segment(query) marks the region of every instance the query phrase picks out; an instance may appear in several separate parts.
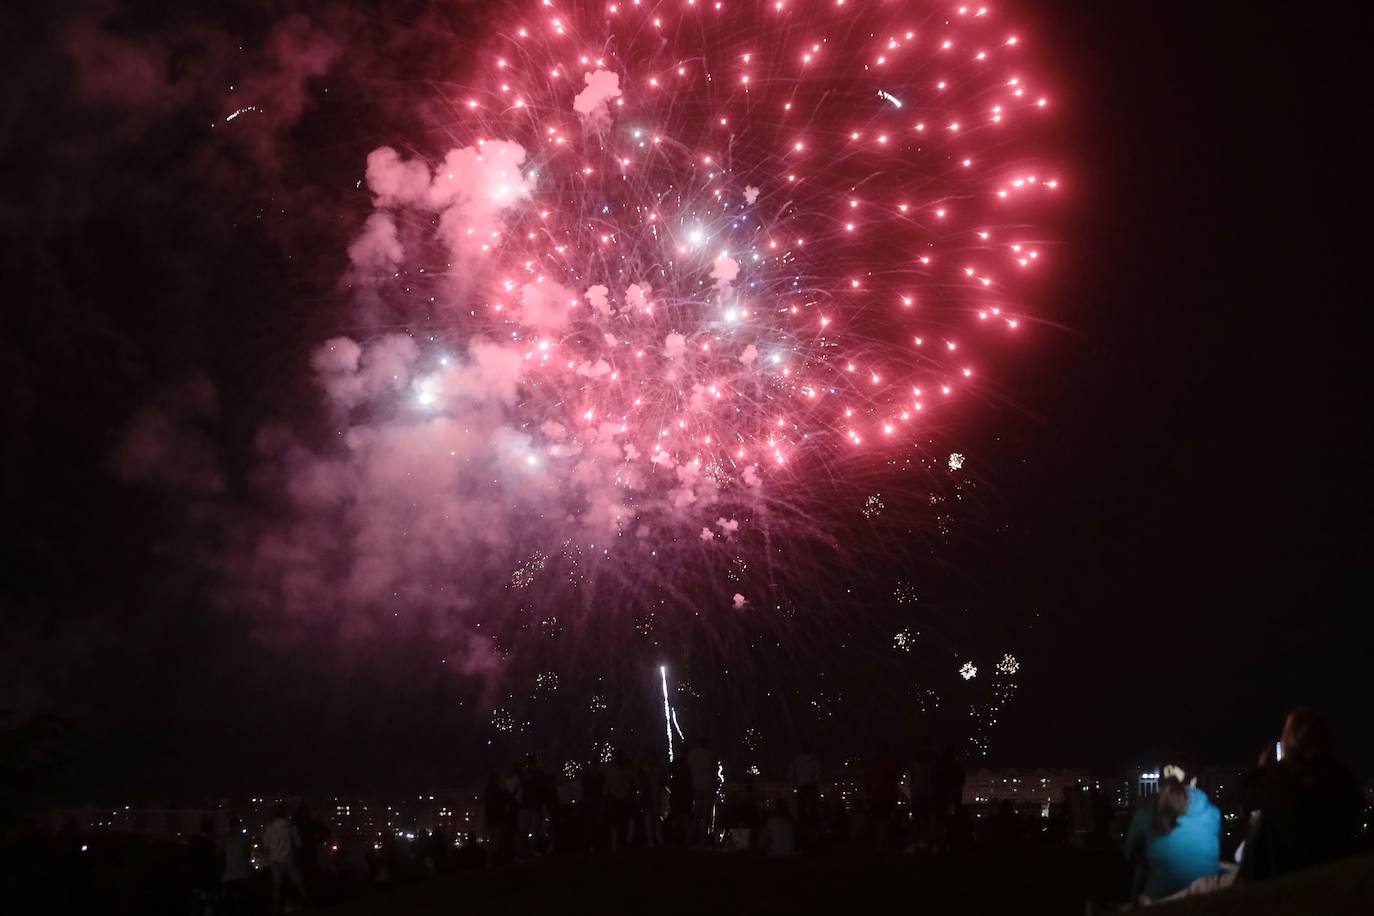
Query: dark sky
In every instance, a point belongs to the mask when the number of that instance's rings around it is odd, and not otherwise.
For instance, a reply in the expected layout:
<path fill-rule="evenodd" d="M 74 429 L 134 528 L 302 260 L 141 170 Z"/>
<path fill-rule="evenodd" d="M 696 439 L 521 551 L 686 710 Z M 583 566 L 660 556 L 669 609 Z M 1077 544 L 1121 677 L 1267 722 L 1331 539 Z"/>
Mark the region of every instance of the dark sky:
<path fill-rule="evenodd" d="M 1310 702 L 1330 714 L 1342 751 L 1365 774 L 1374 768 L 1366 664 L 1374 628 L 1369 612 L 1363 311 L 1370 13 L 1340 3 L 1306 11 L 1292 5 L 1046 2 L 1022 4 L 1055 52 L 1066 152 L 1075 180 L 1051 311 L 1061 328 L 1038 333 L 1035 358 L 1013 367 L 997 423 L 968 438 L 983 481 L 1014 535 L 966 542 L 949 559 L 974 600 L 1038 616 L 1018 644 L 1026 672 L 992 758 L 1008 764 L 1147 762 L 1163 748 L 1186 748 L 1205 760 L 1248 760 L 1274 735 L 1285 707 Z M 370 147 L 420 115 L 396 102 L 427 68 L 454 66 L 478 12 L 413 5 L 375 19 L 349 7 L 312 6 L 309 23 L 290 27 L 296 53 L 241 62 L 237 44 L 263 45 L 290 9 L 251 14 L 218 4 L 169 24 L 133 10 L 31 13 L 0 99 L 0 148 L 9 182 L 0 209 L 5 238 L 4 424 L 0 700 L 25 712 L 54 711 L 72 720 L 66 794 L 238 790 L 276 783 L 384 786 L 409 777 L 436 780 L 485 737 L 444 731 L 447 707 L 472 691 L 389 679 L 385 670 L 332 676 L 273 653 L 199 599 L 201 585 L 179 560 L 197 530 L 161 498 L 118 482 L 111 459 L 131 417 L 190 377 L 212 378 L 223 402 L 212 439 L 230 454 L 248 449 L 257 424 L 305 383 L 286 367 L 329 329 L 317 325 L 363 203 L 305 178 L 356 175 Z M 70 50 L 100 20 L 166 52 L 174 104 L 96 105 L 72 68 Z M 238 66 L 289 105 L 292 90 L 331 88 L 260 143 L 206 143 L 193 117 L 223 103 L 215 87 Z M 319 35 L 339 43 L 353 78 L 311 76 Z M 188 23 L 200 23 L 224 49 L 198 62 L 177 56 Z M 323 249 L 339 254 L 316 278 L 297 266 Z M 362 111 L 368 131 L 346 129 Z"/>

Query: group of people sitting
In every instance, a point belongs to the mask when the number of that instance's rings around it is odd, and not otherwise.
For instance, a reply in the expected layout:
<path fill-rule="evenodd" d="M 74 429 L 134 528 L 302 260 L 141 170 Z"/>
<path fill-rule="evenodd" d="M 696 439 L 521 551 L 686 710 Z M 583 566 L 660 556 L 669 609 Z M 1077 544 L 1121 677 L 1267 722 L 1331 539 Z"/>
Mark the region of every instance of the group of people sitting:
<path fill-rule="evenodd" d="M 1126 837 L 1125 853 L 1135 867 L 1129 905 L 1144 905 L 1218 890 L 1236 883 L 1261 881 L 1332 860 L 1350 849 L 1355 839 L 1363 803 L 1356 779 L 1334 758 L 1327 724 L 1317 712 L 1302 707 L 1287 714 L 1278 743 L 1267 747 L 1241 788 L 1243 839 L 1231 863 L 1220 857 L 1222 817 L 1218 808 L 1201 788 L 1189 766 L 1177 754 L 1161 768 L 1158 794 L 1135 812 Z"/>

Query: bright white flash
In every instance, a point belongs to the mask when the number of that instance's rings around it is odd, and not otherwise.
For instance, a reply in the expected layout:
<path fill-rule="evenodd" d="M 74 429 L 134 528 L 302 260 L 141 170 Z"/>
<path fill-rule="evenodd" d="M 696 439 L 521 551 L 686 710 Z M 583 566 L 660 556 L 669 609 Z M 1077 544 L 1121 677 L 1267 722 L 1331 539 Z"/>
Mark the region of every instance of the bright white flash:
<path fill-rule="evenodd" d="M 667 742 L 668 759 L 671 764 L 674 760 L 672 730 L 670 723 L 672 717 L 668 697 L 668 690 L 666 678 L 666 665 L 661 665 L 660 670 Z"/>
<path fill-rule="evenodd" d="M 429 377 L 416 382 L 414 387 L 416 402 L 420 407 L 428 409 L 436 406 L 438 399 L 438 382 L 436 377 Z"/>

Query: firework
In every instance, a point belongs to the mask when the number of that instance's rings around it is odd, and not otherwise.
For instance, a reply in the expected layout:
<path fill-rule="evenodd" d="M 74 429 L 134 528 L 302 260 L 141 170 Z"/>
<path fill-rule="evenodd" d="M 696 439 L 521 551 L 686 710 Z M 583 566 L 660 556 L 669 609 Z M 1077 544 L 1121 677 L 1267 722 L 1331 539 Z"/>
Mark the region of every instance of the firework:
<path fill-rule="evenodd" d="M 503 606 L 479 585 L 453 600 L 448 569 L 478 562 L 507 595 L 546 610 L 534 634 L 583 636 L 587 609 L 633 621 L 633 639 L 659 656 L 700 613 L 742 621 L 793 609 L 837 545 L 828 523 L 857 504 L 870 525 L 902 517 L 897 494 L 863 487 L 928 445 L 961 404 L 989 396 L 982 386 L 1027 327 L 1024 287 L 1049 258 L 1041 225 L 1064 180 L 1037 152 L 1051 105 L 1024 36 L 989 7 L 924 3 L 597 3 L 538 0 L 508 11 L 463 78 L 439 85 L 447 110 L 438 123 L 451 148 L 442 156 L 373 150 L 364 177 L 374 207 L 349 250 L 350 279 L 365 300 L 425 320 L 362 344 L 337 337 L 316 353 L 314 366 L 332 404 L 355 418 L 343 441 L 372 502 L 387 502 L 387 527 L 434 538 L 428 553 L 398 536 L 395 558 L 366 557 L 375 595 L 400 594 L 440 615 Z M 519 634 L 495 620 L 480 635 L 518 653 Z M 941 514 L 927 528 L 948 536 L 952 520 Z M 914 602 L 915 588 L 900 584 L 896 602 Z M 551 596 L 576 593 L 583 605 L 557 604 Z M 492 718 L 498 731 L 515 727 L 509 713 Z M 919 462 L 936 471 L 940 451 Z M 909 652 L 905 630 L 893 646 Z"/>
<path fill-rule="evenodd" d="M 492 727 L 497 731 L 508 733 L 513 731 L 516 726 L 515 717 L 507 710 L 500 707 L 493 709 L 491 716 Z"/>
<path fill-rule="evenodd" d="M 899 604 L 909 604 L 914 603 L 919 599 L 916 590 L 910 583 L 899 582 L 894 589 L 894 599 Z"/>
<path fill-rule="evenodd" d="M 1007 652 L 997 664 L 989 693 L 984 700 L 970 706 L 969 714 L 972 724 L 970 739 L 971 749 L 980 756 L 986 756 L 990 750 L 992 734 L 1002 715 L 1016 695 L 1017 684 L 1014 677 L 1020 671 L 1020 661 L 1013 655 Z"/>
<path fill-rule="evenodd" d="M 359 274 L 416 281 L 419 259 L 455 299 L 447 337 L 460 352 L 416 356 L 405 382 L 419 415 L 436 416 L 464 409 L 482 375 L 500 374 L 514 386 L 506 471 L 571 485 L 586 520 L 621 530 L 639 518 L 756 498 L 760 488 L 793 486 L 816 465 L 896 450 L 920 437 L 929 417 L 975 386 L 989 337 L 1006 337 L 1019 326 L 1014 281 L 1044 254 L 1027 224 L 1060 182 L 1054 169 L 1027 166 L 1017 142 L 1032 133 L 1047 107 L 1017 32 L 986 8 L 915 3 L 861 8 L 842 4 L 566 3 L 543 0 L 515 13 L 499 39 L 479 57 L 477 80 L 453 92 L 450 131 L 458 146 L 435 165 L 382 148 L 369 157 L 367 177 L 377 208 L 351 252 Z M 538 550 L 511 575 L 514 588 L 528 587 L 547 559 Z"/>

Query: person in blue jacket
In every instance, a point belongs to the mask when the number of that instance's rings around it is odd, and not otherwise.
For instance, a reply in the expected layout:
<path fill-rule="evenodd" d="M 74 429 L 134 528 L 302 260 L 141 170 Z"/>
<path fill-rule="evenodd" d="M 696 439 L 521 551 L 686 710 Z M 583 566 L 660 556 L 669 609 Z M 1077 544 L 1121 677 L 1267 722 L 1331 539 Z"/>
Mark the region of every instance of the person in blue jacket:
<path fill-rule="evenodd" d="M 1221 817 L 1219 810 L 1180 764 L 1168 764 L 1161 769 L 1158 794 L 1151 803 L 1138 808 L 1128 829 L 1125 852 L 1133 862 L 1144 862 L 1145 878 L 1141 893 L 1152 900 L 1166 897 L 1186 888 L 1196 879 L 1218 873 L 1221 869 L 1219 860 Z"/>

